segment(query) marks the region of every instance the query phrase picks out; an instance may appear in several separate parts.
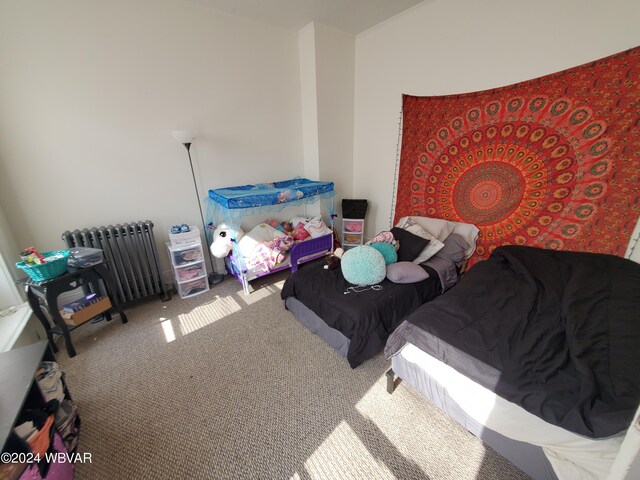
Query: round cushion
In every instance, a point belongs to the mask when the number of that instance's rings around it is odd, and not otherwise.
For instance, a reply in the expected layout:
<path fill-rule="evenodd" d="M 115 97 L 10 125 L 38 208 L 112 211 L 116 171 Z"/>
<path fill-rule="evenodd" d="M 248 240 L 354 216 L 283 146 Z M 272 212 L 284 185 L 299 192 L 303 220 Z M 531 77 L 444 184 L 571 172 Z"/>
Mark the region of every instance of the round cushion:
<path fill-rule="evenodd" d="M 376 242 L 370 244 L 371 247 L 376 249 L 383 255 L 386 266 L 397 262 L 398 256 L 394 246 L 392 244 L 385 242 Z"/>
<path fill-rule="evenodd" d="M 360 286 L 367 286 L 380 283 L 386 277 L 386 266 L 384 257 L 379 251 L 370 246 L 359 246 L 346 251 L 343 255 L 341 261 L 341 269 L 344 277 L 349 283 Z"/>

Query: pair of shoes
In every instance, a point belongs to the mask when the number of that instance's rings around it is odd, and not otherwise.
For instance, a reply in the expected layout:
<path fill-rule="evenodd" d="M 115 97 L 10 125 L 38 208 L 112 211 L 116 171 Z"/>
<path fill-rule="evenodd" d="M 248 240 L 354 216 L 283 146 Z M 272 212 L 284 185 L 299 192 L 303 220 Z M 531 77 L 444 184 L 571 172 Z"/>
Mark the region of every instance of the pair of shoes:
<path fill-rule="evenodd" d="M 183 225 L 175 225 L 171 227 L 170 231 L 172 234 L 185 233 L 189 232 L 190 231 L 190 227 L 186 224 L 181 224 Z"/>

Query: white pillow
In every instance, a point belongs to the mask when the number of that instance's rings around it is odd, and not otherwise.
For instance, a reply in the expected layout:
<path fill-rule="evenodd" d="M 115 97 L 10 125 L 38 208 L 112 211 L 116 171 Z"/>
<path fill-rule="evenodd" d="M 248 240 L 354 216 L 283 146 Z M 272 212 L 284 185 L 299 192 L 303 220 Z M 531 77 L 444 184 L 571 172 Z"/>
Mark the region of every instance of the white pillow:
<path fill-rule="evenodd" d="M 402 228 L 418 236 L 430 240 L 427 245 L 413 261 L 413 263 L 419 264 L 429 259 L 444 247 L 444 243 L 437 239 L 436 237 L 416 223 L 409 217 L 407 217 Z"/>
<path fill-rule="evenodd" d="M 453 222 L 449 222 L 454 224 L 454 229 L 452 233 L 455 233 L 459 235 L 466 241 L 469 246 L 465 251 L 465 258 L 469 258 L 474 253 L 476 246 L 476 242 L 479 233 L 479 229 L 475 225 L 463 223 Z"/>
<path fill-rule="evenodd" d="M 405 228 L 404 225 L 408 221 L 412 221 L 417 224 L 425 230 L 430 233 L 440 241 L 444 241 L 449 234 L 453 232 L 454 226 L 452 223 L 445 220 L 425 217 L 411 216 L 406 217 L 402 217 L 396 226 L 400 228 Z"/>
<path fill-rule="evenodd" d="M 244 257 L 253 257 L 257 246 L 262 243 L 271 241 L 277 237 L 286 236 L 284 233 L 265 223 L 261 223 L 255 227 L 241 238 L 238 244 L 240 251 Z"/>
<path fill-rule="evenodd" d="M 456 233 L 463 237 L 469 246 L 465 253 L 465 258 L 469 258 L 475 250 L 479 230 L 475 225 L 466 223 L 447 221 L 446 220 L 417 216 L 409 216 L 401 218 L 396 226 L 404 228 L 401 224 L 407 223 L 407 220 L 412 220 L 441 241 L 443 241 L 452 233 Z"/>
<path fill-rule="evenodd" d="M 320 217 L 315 217 L 309 221 L 304 227 L 308 231 L 312 238 L 316 238 L 324 235 L 331 234 L 332 230 L 328 228 Z"/>

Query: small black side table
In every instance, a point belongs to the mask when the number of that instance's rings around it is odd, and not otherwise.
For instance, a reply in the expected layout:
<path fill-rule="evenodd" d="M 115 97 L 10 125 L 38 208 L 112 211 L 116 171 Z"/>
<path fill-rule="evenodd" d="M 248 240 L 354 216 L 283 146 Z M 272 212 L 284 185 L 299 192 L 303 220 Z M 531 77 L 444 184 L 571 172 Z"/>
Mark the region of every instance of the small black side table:
<path fill-rule="evenodd" d="M 77 268 L 69 267 L 67 273 L 55 278 L 38 283 L 28 277 L 17 281 L 17 284 L 26 286 L 28 302 L 33 312 L 40 321 L 45 329 L 50 345 L 54 352 L 58 351 L 53 338 L 54 334 L 63 335 L 69 357 L 73 357 L 77 354 L 71 342 L 70 331 L 81 325 L 68 326 L 59 313 L 58 296 L 63 293 L 87 285 L 91 286 L 93 292 L 100 293 L 100 281 L 102 281 L 112 306 L 109 310 L 103 312 L 107 320 L 111 320 L 111 310 L 115 310 L 120 316 L 122 323 L 127 323 L 127 319 L 118 302 L 117 295 L 110 293 L 115 291 L 112 277 L 107 267 L 107 260 L 85 268 Z M 56 325 L 52 326 L 47 318 L 41 310 L 38 298 L 42 298 L 51 317 Z"/>

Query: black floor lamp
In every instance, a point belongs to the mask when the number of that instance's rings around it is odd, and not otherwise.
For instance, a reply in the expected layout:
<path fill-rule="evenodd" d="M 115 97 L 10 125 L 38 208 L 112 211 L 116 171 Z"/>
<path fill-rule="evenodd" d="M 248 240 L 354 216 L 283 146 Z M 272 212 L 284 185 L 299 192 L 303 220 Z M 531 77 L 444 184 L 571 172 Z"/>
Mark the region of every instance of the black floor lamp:
<path fill-rule="evenodd" d="M 217 274 L 215 271 L 215 267 L 211 253 L 208 247 L 207 226 L 204 219 L 201 202 L 191 156 L 190 151 L 191 144 L 193 140 L 193 136 L 189 131 L 171 131 L 173 137 L 186 148 L 188 155 L 196 196 L 205 239 L 205 250 L 207 251 L 212 271 L 208 278 L 210 286 L 220 282 L 224 279 L 223 275 Z"/>

